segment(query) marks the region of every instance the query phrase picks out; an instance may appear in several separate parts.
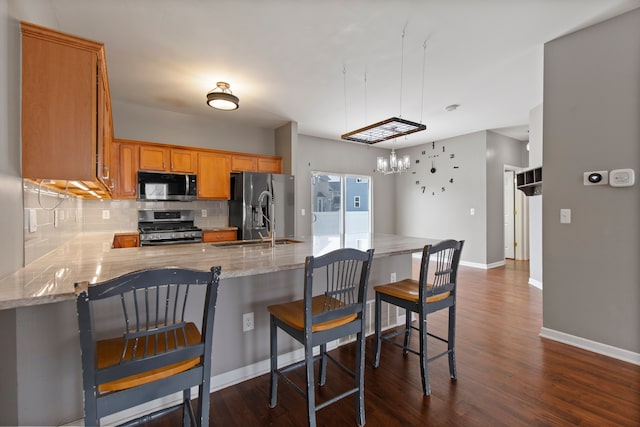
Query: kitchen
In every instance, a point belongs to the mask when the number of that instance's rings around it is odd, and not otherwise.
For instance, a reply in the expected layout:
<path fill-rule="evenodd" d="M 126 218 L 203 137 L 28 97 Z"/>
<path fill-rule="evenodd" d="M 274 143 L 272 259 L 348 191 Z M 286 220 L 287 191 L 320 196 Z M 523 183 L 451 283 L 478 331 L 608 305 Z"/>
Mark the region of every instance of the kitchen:
<path fill-rule="evenodd" d="M 371 166 L 379 155 L 386 155 L 388 151 L 372 147 L 368 149 L 351 144 L 344 145 L 338 142 L 298 134 L 295 122 L 284 124 L 274 131 L 227 123 L 213 124 L 207 119 L 193 117 L 117 102 L 113 104 L 114 122 L 116 135 L 138 140 L 164 142 L 180 144 L 188 138 L 188 145 L 206 148 L 228 149 L 233 146 L 233 151 L 286 157 L 286 152 L 293 146 L 286 141 L 297 140 L 297 160 L 291 167 L 296 169 L 289 172 L 301 177 L 296 196 L 297 210 L 310 204 L 307 188 L 311 188 L 305 177 L 311 170 L 329 170 L 339 172 L 371 175 Z M 22 218 L 23 193 L 14 191 L 16 187 L 22 189 L 19 168 L 19 145 L 12 143 L 3 146 L 8 154 L 3 160 L 3 189 L 3 206 L 20 208 L 9 210 L 7 214 Z M 124 206 L 134 211 L 138 208 L 134 201 L 83 201 L 81 217 L 88 221 L 99 230 L 131 231 L 131 218 L 123 230 L 113 222 L 119 218 L 119 209 Z M 67 313 L 57 313 L 55 305 L 51 305 L 38 312 L 28 308 L 3 313 L 3 324 L 8 325 L 14 324 L 13 334 L 21 336 L 37 326 L 36 319 L 66 318 L 67 323 L 76 320 Z M 377 232 L 388 233 L 397 232 L 395 224 L 398 213 L 391 209 L 378 209 L 374 216 L 374 227 Z M 226 225 L 224 210 L 218 201 L 205 202 L 192 202 L 196 213 L 206 208 L 211 226 Z M 8 248 L 23 247 L 22 222 L 9 221 L 2 224 Z M 381 176 L 373 175 L 374 200 L 384 200 L 396 193 L 396 182 Z M 5 37 L 10 41 L 7 65 L 15 61 L 18 43 L 16 39 L 18 32 L 15 21 L 6 21 L 7 28 Z M 19 251 L 5 250 L 2 266 L 3 276 L 10 273 L 21 264 L 23 255 Z M 9 133 L 8 140 L 19 141 L 20 130 L 12 124 L 19 122 L 19 109 L 5 107 L 7 113 L 2 119 L 13 125 L 5 127 Z M 45 400 L 47 392 L 19 389 L 17 394 L 28 393 L 34 398 Z M 7 87 L 8 98 L 15 100 L 19 95 L 19 85 L 14 84 Z M 297 234 L 308 235 L 310 226 L 305 222 L 297 221 Z M 29 352 L 29 346 L 18 337 L 18 358 Z M 20 81 L 15 67 L 8 67 L 7 72 L 12 82 Z M 79 217 L 65 214 L 64 219 L 60 219 L 63 225 L 75 226 L 68 222 Z M 47 375 L 35 370 L 20 379 L 41 376 L 46 379 Z M 470 261 L 482 264 L 490 263 L 485 256 Z M 25 196 L 24 208 L 37 208 L 37 205 L 29 205 L 28 196 Z M 54 228 L 55 218 L 42 221 Z M 103 219 L 103 210 L 110 211 L 110 219 Z M 9 378 L 18 375 L 15 371 L 2 378 Z M 52 236 L 44 236 L 44 241 L 50 241 Z M 353 162 L 354 157 L 362 160 L 357 164 Z M 555 211 L 549 214 L 549 218 L 555 218 Z M 12 335 L 10 326 L 4 332 Z M 545 169 L 553 166 L 545 161 Z M 625 347 L 634 349 L 632 342 Z M 330 154 L 340 151 L 340 156 Z M 213 141 L 210 135 L 217 135 Z"/>

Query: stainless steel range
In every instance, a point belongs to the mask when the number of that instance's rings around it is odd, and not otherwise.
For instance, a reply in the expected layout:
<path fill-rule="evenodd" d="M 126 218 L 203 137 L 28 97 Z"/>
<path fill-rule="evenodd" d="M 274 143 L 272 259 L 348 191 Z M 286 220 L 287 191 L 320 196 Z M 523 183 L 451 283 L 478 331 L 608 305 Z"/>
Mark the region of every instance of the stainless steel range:
<path fill-rule="evenodd" d="M 140 236 L 141 246 L 145 246 L 188 243 L 198 243 L 202 241 L 202 230 L 194 225 L 195 214 L 193 210 L 167 210 L 163 211 L 153 210 L 138 210 L 138 225 Z"/>

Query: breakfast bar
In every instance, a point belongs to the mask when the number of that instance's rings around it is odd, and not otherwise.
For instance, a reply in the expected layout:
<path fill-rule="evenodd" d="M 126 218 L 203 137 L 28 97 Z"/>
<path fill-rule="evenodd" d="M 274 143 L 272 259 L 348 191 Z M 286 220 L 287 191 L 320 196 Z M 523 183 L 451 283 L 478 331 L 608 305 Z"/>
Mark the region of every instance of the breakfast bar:
<path fill-rule="evenodd" d="M 212 390 L 217 390 L 268 372 L 269 342 L 267 305 L 301 298 L 305 258 L 309 255 L 317 256 L 342 247 L 363 249 L 376 248 L 370 279 L 370 300 L 374 285 L 388 282 L 391 274 L 407 278 L 411 273 L 411 254 L 435 240 L 385 234 L 320 236 L 296 238 L 281 244 L 235 244 L 200 243 L 115 249 L 111 248 L 113 233 L 96 232 L 79 234 L 53 251 L 0 280 L 0 317 L 15 319 L 15 329 L 19 337 L 16 352 L 17 375 L 20 379 L 17 398 L 19 402 L 28 396 L 29 404 L 37 405 L 43 416 L 43 423 L 46 418 L 72 421 L 82 419 L 82 397 L 80 353 L 75 308 L 74 282 L 86 280 L 95 283 L 138 269 L 171 266 L 205 270 L 220 264 L 222 270 L 214 330 L 212 377 Z M 299 359 L 299 347 L 283 339 L 279 356 L 285 360 Z M 254 329 L 243 331 L 243 313 L 254 313 Z M 397 318 L 387 315 L 387 327 L 395 324 Z M 374 317 L 368 313 L 369 332 Z M 15 312 L 15 317 L 4 315 Z M 171 402 L 156 402 L 163 405 Z"/>

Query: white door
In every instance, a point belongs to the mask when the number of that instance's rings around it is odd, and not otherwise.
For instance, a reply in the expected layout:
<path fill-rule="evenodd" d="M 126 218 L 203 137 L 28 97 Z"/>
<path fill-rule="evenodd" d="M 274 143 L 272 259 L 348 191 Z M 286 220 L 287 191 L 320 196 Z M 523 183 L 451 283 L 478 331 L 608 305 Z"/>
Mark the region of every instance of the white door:
<path fill-rule="evenodd" d="M 515 259 L 515 185 L 514 181 L 515 177 L 515 172 L 512 170 L 504 170 L 504 188 L 503 192 L 504 198 L 504 257 L 506 258 Z"/>

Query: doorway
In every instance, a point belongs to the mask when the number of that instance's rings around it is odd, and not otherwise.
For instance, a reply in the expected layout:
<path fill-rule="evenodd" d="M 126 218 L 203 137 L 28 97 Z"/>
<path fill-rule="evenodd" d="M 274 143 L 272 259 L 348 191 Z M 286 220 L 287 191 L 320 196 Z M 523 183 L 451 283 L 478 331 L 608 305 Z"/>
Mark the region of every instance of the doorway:
<path fill-rule="evenodd" d="M 504 258 L 508 259 L 523 260 L 529 260 L 528 223 L 529 219 L 528 208 L 528 200 L 524 193 L 516 188 L 515 174 L 522 168 L 505 165 L 503 177 L 503 194 L 504 240 Z"/>
<path fill-rule="evenodd" d="M 325 235 L 359 234 L 371 232 L 371 179 L 367 176 L 362 176 L 317 172 L 312 172 L 311 186 L 312 198 L 312 235 L 316 236 Z"/>

